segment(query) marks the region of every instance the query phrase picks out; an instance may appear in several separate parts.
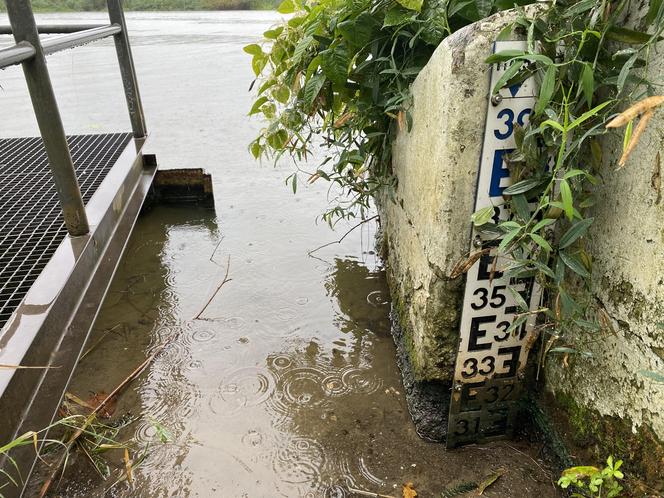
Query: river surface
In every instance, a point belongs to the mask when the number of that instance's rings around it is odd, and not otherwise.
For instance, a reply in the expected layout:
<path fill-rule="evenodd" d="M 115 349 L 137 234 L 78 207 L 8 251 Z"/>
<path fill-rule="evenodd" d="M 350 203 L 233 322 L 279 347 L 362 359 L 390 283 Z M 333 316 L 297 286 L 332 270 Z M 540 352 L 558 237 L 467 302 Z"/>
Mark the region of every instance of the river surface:
<path fill-rule="evenodd" d="M 389 301 L 380 260 L 374 253 L 375 226 L 367 224 L 344 239 L 309 256 L 309 250 L 339 238 L 348 227 L 343 225 L 334 232 L 314 219 L 326 208 L 327 185 L 303 186 L 295 197 L 283 183 L 292 166 L 255 163 L 246 149 L 262 122 L 249 119 L 251 71 L 248 57 L 240 49 L 279 19 L 271 12 L 223 12 L 219 13 L 131 13 L 127 14 L 150 136 L 149 149 L 156 152 L 161 168 L 203 167 L 213 175 L 217 212 L 158 206 L 140 217 L 87 346 L 95 346 L 81 361 L 68 390 L 82 398 L 114 389 L 157 346 L 169 346 L 119 400 L 115 415 L 130 413 L 138 419 L 121 437 L 135 437 L 140 448 L 149 443 L 148 457 L 134 470 L 133 484 L 123 482 L 109 489 L 110 481 L 102 481 L 83 457 L 74 458 L 54 496 L 190 497 L 351 497 L 348 487 L 400 497 L 402 483 L 411 481 L 421 497 L 438 497 L 445 488 L 467 481 L 479 481 L 502 466 L 506 473 L 483 494 L 490 497 L 548 497 L 557 495 L 544 465 L 537 458 L 537 449 L 525 442 L 498 443 L 446 452 L 442 445 L 420 440 L 410 422 L 390 332 Z M 67 133 L 97 133 L 130 129 L 112 41 L 105 41 L 49 57 L 49 66 Z M 37 128 L 19 67 L 0 72 L 0 136 L 37 135 Z M 105 22 L 103 13 L 40 15 L 41 22 Z M 159 443 L 154 420 L 172 432 L 171 442 Z M 116 473 L 123 468 L 121 453 L 111 453 L 108 460 Z M 194 320 L 228 272 L 228 279 L 198 320 Z"/>

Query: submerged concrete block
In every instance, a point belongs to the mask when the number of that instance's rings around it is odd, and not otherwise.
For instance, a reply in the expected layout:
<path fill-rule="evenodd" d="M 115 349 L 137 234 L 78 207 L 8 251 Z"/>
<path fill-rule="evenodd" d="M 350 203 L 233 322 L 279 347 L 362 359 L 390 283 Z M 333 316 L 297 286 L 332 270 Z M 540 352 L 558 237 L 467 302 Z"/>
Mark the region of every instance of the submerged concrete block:
<path fill-rule="evenodd" d="M 388 273 L 399 326 L 403 329 L 403 337 L 416 381 L 451 381 L 458 344 L 460 315 L 463 296 L 464 278 L 450 278 L 454 265 L 468 253 L 471 233 L 470 217 L 473 211 L 489 91 L 489 67 L 484 61 L 491 54 L 493 43 L 500 32 L 514 17 L 512 12 L 504 12 L 464 28 L 448 37 L 437 49 L 429 62 L 418 76 L 412 88 L 414 103 L 412 110 L 413 124 L 411 131 L 399 132 L 393 150 L 393 171 L 399 184 L 393 193 L 384 192 L 378 200 L 383 233 L 383 244 L 387 253 Z"/>

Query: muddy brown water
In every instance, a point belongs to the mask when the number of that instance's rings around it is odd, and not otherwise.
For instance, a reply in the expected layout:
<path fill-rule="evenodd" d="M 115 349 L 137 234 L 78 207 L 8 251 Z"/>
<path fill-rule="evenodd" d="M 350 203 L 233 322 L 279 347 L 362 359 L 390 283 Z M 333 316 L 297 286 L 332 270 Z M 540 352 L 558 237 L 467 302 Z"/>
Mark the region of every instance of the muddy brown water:
<path fill-rule="evenodd" d="M 139 419 L 121 435 L 150 445 L 149 456 L 134 472 L 134 484 L 121 483 L 109 490 L 109 481 L 101 481 L 84 458 L 74 458 L 54 496 L 190 497 L 349 497 L 348 487 L 400 497 L 402 483 L 412 481 L 420 497 L 437 497 L 446 488 L 467 481 L 478 481 L 502 466 L 506 473 L 483 494 L 489 497 L 558 497 L 546 465 L 537 459 L 537 448 L 525 442 L 504 442 L 446 452 L 442 445 L 419 439 L 410 420 L 390 334 L 389 301 L 381 263 L 373 251 L 374 226 L 368 225 L 310 257 L 306 252 L 339 237 L 347 227 L 341 226 L 336 233 L 314 221 L 326 205 L 326 185 L 305 186 L 295 197 L 283 184 L 290 166 L 257 165 L 245 148 L 262 123 L 245 117 L 252 98 L 247 92 L 252 76 L 247 56 L 240 50 L 279 18 L 268 12 L 129 14 L 128 19 L 151 138 L 149 149 L 156 152 L 162 168 L 203 167 L 213 174 L 217 212 L 160 206 L 144 214 L 138 222 L 88 343 L 98 345 L 81 360 L 68 390 L 82 398 L 112 389 L 154 349 L 167 341 L 170 345 L 119 400 L 115 415 L 130 413 Z M 87 133 L 129 129 L 112 43 L 106 41 L 51 57 L 48 61 L 68 133 Z M 35 135 L 37 130 L 19 68 L 0 72 L 0 100 L 5 117 L 0 123 L 1 136 Z M 103 22 L 103 14 L 40 15 L 42 22 Z M 199 319 L 193 320 L 223 278 L 230 260 L 229 280 Z M 173 433 L 172 442 L 160 444 L 152 420 L 160 422 Z M 109 460 L 113 469 L 122 470 L 121 455 L 110 453 Z"/>

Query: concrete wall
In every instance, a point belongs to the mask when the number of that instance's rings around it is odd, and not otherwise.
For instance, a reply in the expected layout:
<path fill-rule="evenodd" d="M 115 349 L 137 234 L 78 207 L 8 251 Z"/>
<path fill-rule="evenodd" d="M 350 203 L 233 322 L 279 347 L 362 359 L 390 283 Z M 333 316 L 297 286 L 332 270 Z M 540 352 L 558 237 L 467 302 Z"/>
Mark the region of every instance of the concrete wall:
<path fill-rule="evenodd" d="M 590 337 L 587 332 L 568 331 L 577 346 L 593 356 L 571 356 L 566 367 L 559 356 L 550 356 L 546 362 L 545 390 L 549 393 L 550 411 L 566 422 L 558 427 L 570 437 L 566 438 L 594 451 L 599 459 L 611 453 L 634 461 L 644 474 L 656 477 L 664 462 L 661 442 L 664 438 L 664 388 L 640 373 L 642 369 L 664 374 L 664 199 L 664 109 L 659 110 L 624 169 L 615 170 L 623 139 L 616 136 L 603 141 L 604 158 L 594 223 L 589 240 L 595 264 L 590 298 L 605 311 L 613 327 Z M 392 201 L 385 194 L 379 201 L 389 279 L 397 318 L 416 380 L 450 382 L 456 353 L 463 278 L 450 279 L 451 269 L 468 251 L 475 190 L 489 90 L 488 68 L 483 59 L 489 54 L 493 40 L 509 18 L 504 13 L 456 33 L 443 42 L 414 84 L 413 130 L 400 132 L 395 145 L 393 167 L 399 183 Z M 650 80 L 664 82 L 664 58 L 656 55 L 650 70 Z M 630 22 L 638 24 L 638 15 L 635 11 Z"/>
<path fill-rule="evenodd" d="M 389 282 L 415 376 L 418 381 L 451 381 L 458 344 L 458 328 L 464 283 L 463 278 L 450 279 L 452 267 L 469 252 L 470 226 L 469 219 L 473 212 L 478 168 L 480 158 L 489 89 L 489 66 L 483 62 L 492 51 L 492 45 L 497 35 L 512 18 L 504 13 L 463 29 L 446 39 L 438 48 L 413 85 L 414 106 L 412 110 L 413 124 L 411 132 L 400 132 L 393 149 L 393 169 L 399 184 L 391 199 L 386 193 L 378 202 L 383 232 L 383 243 L 387 254 Z"/>
<path fill-rule="evenodd" d="M 644 473 L 663 478 L 664 451 L 660 443 L 664 440 L 664 384 L 654 382 L 639 372 L 654 371 L 664 375 L 664 199 L 662 169 L 664 158 L 664 109 L 659 109 L 624 168 L 616 170 L 622 147 L 622 136 L 609 137 L 603 141 L 602 183 L 597 190 L 597 203 L 592 214 L 595 219 L 588 242 L 594 261 L 591 297 L 597 309 L 604 309 L 612 326 L 591 337 L 587 331 L 568 331 L 580 349 L 591 353 L 592 357 L 572 356 L 567 368 L 558 356 L 548 356 L 546 372 L 546 383 L 556 402 L 568 415 L 578 443 L 584 447 L 591 443 L 596 454 L 613 452 L 642 465 Z M 660 43 L 649 72 L 650 80 L 661 83 L 664 79 L 664 43 Z M 629 22 L 638 24 L 638 14 L 634 12 Z"/>

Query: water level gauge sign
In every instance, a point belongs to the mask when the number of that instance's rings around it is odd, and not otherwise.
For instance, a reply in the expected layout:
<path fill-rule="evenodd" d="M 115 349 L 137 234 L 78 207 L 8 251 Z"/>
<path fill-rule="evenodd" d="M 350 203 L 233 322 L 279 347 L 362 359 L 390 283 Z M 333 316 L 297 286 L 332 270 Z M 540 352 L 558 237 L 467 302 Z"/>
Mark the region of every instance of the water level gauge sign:
<path fill-rule="evenodd" d="M 540 290 L 531 278 L 519 280 L 502 275 L 508 261 L 498 255 L 496 250 L 499 240 L 483 240 L 481 233 L 472 231 L 470 254 L 481 251 L 481 255 L 467 273 L 460 329 L 459 348 L 456 361 L 449 419 L 447 446 L 451 448 L 468 443 L 484 441 L 510 436 L 514 428 L 523 375 L 529 350 L 533 343 L 534 314 L 522 325 L 514 330 L 509 330 L 521 310 L 516 302 L 522 299 L 534 310 L 539 302 Z M 505 159 L 516 147 L 514 135 L 515 129 L 526 124 L 534 106 L 537 93 L 537 83 L 531 78 L 519 84 L 501 89 L 499 93 L 491 95 L 494 87 L 507 68 L 506 63 L 498 63 L 491 66 L 490 91 L 482 153 L 480 160 L 475 211 L 488 207 L 494 207 L 494 221 L 506 220 L 509 216 L 504 206 L 503 191 L 512 183 Z M 526 49 L 525 41 L 497 41 L 494 45 L 494 53 L 509 49 Z"/>

